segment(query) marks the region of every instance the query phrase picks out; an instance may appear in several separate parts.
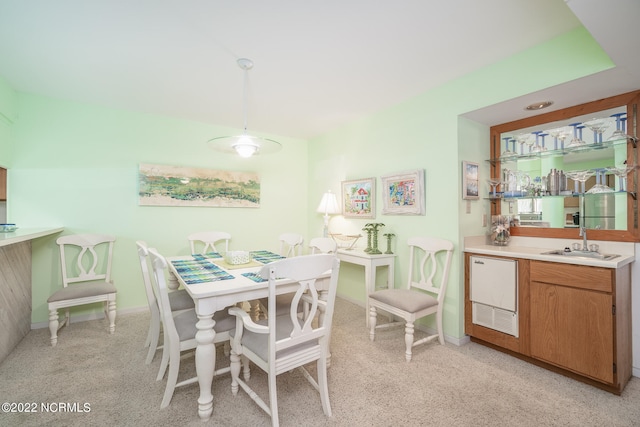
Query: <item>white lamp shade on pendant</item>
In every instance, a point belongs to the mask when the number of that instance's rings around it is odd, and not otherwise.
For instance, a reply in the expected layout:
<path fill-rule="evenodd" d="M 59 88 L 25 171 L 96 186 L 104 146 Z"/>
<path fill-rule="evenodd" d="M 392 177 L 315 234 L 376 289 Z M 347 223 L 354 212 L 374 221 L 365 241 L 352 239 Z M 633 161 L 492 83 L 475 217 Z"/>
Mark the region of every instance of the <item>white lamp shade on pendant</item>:
<path fill-rule="evenodd" d="M 281 144 L 271 139 L 252 136 L 247 133 L 247 88 L 248 72 L 253 66 L 253 62 L 246 58 L 241 58 L 236 61 L 238 65 L 244 72 L 243 97 L 244 134 L 235 136 L 225 136 L 213 138 L 208 141 L 209 147 L 219 152 L 226 153 L 236 154 L 244 158 L 248 158 L 260 154 L 272 153 L 281 149 Z"/>
<path fill-rule="evenodd" d="M 223 153 L 236 154 L 244 158 L 248 158 L 254 155 L 272 153 L 278 151 L 281 147 L 280 143 L 269 139 L 243 134 L 244 135 L 212 138 L 208 143 L 211 148 Z"/>

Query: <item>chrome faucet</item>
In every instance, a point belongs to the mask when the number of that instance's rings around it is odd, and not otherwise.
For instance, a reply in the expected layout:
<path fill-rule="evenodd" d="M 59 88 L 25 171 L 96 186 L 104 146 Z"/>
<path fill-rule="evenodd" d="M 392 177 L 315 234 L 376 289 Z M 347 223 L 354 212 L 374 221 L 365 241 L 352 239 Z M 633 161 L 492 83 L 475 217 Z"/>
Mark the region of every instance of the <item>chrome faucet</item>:
<path fill-rule="evenodd" d="M 584 227 L 580 227 L 579 236 L 581 236 L 583 239 L 583 244 L 582 251 L 588 252 L 589 251 L 588 247 L 587 236 L 586 227 L 582 226 Z"/>

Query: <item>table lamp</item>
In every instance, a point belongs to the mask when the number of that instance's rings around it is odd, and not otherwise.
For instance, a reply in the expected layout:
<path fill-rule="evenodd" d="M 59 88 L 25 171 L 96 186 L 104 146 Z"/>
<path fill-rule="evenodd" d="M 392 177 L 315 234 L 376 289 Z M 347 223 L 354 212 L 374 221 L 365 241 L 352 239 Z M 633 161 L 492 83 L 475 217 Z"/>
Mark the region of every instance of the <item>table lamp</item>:
<path fill-rule="evenodd" d="M 329 190 L 323 194 L 321 201 L 316 211 L 324 214 L 324 225 L 323 236 L 328 238 L 329 220 L 329 215 L 334 214 L 340 214 L 340 209 L 337 200 L 336 195 Z"/>

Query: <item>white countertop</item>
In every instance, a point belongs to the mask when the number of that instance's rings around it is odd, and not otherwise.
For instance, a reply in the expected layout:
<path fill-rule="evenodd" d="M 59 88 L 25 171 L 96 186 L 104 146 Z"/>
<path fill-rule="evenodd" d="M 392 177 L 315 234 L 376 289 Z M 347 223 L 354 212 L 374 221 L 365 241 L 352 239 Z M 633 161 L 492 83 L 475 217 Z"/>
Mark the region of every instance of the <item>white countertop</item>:
<path fill-rule="evenodd" d="M 7 233 L 3 232 L 0 233 L 0 246 L 5 246 L 42 237 L 60 232 L 65 229 L 62 227 L 44 227 L 40 228 L 18 228 L 16 231 Z"/>
<path fill-rule="evenodd" d="M 635 261 L 635 243 L 623 242 L 589 241 L 600 246 L 600 252 L 604 254 L 616 254 L 620 256 L 609 260 L 604 260 L 588 258 L 556 255 L 543 255 L 544 252 L 563 249 L 578 241 L 574 240 L 540 238 L 513 236 L 508 246 L 499 246 L 488 244 L 486 236 L 465 237 L 464 251 L 479 254 L 510 257 L 571 264 L 612 268 L 618 268 Z"/>

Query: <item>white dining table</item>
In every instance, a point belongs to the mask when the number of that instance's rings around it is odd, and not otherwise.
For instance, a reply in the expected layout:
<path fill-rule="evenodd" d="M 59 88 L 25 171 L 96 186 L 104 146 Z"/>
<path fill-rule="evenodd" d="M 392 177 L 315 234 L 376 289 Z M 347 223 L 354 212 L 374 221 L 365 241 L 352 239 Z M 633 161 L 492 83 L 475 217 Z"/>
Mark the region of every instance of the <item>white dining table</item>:
<path fill-rule="evenodd" d="M 187 291 L 194 301 L 198 320 L 197 324 L 195 360 L 196 370 L 200 391 L 198 402 L 198 415 L 203 420 L 207 420 L 211 417 L 213 410 L 213 396 L 211 391 L 215 368 L 216 352 L 214 341 L 215 336 L 213 316 L 215 312 L 244 301 L 254 301 L 268 296 L 268 281 L 256 282 L 242 275 L 244 273 L 258 273 L 263 266 L 253 260 L 250 267 L 244 268 L 223 269 L 234 278 L 225 280 L 187 284 L 174 265 L 172 261 L 193 260 L 193 256 L 180 256 L 178 257 L 167 257 L 170 273 L 169 278 L 171 282 L 169 287 L 175 289 L 181 286 Z M 296 282 L 285 280 L 278 280 L 277 294 L 295 292 L 298 286 Z M 208 261 L 215 264 L 216 259 L 208 259 Z M 321 287 L 322 283 L 317 283 L 317 287 Z"/>

